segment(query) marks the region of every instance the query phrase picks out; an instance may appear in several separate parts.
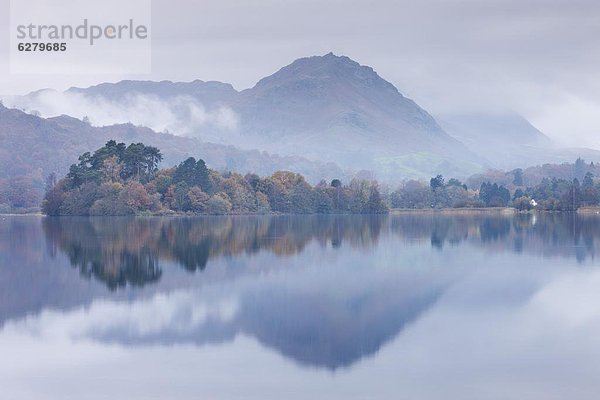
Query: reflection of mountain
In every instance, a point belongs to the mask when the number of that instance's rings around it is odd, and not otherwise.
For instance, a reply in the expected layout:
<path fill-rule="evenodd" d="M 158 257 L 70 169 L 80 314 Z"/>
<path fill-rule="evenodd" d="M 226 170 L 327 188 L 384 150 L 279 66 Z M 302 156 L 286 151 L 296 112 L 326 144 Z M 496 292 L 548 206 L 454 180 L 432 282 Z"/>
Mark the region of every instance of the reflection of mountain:
<path fill-rule="evenodd" d="M 293 280 L 273 277 L 246 284 L 227 286 L 227 293 L 218 293 L 223 298 L 211 299 L 213 312 L 200 316 L 198 310 L 206 309 L 206 298 L 212 295 L 204 293 L 204 300 L 194 292 L 179 293 L 160 300 L 125 306 L 117 314 L 146 310 L 163 318 L 150 329 L 128 319 L 109 321 L 88 328 L 90 336 L 104 341 L 134 345 L 194 343 L 198 345 L 227 342 L 242 334 L 255 338 L 263 344 L 301 364 L 331 369 L 346 367 L 365 357 L 371 356 L 435 303 L 440 294 L 449 285 L 455 272 L 426 277 L 417 272 L 379 271 L 366 267 L 348 274 L 343 271 L 306 276 L 295 276 Z M 232 295 L 237 297 L 235 312 L 221 310 Z M 95 311 L 92 306 L 91 313 L 93 317 Z"/>
<path fill-rule="evenodd" d="M 406 325 L 417 319 L 436 302 L 437 298 L 449 283 L 439 277 L 433 277 L 426 283 L 409 274 L 398 281 L 392 272 L 385 281 L 378 281 L 363 275 L 363 286 L 348 284 L 348 280 L 358 279 L 340 276 L 323 283 L 312 282 L 315 288 L 297 287 L 272 288 L 265 293 L 256 293 L 242 305 L 237 322 L 240 331 L 257 338 L 263 344 L 270 347 L 302 364 L 334 369 L 350 365 L 364 357 L 373 355 L 385 344 L 401 332 Z M 334 296 L 327 294 L 338 285 L 344 285 L 346 289 L 342 296 Z"/>

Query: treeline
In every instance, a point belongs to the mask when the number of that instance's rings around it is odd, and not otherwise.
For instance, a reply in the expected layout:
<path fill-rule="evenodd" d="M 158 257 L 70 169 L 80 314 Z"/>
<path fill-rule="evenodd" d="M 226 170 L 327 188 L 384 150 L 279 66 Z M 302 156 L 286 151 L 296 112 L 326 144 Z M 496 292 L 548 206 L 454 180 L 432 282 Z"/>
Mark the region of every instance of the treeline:
<path fill-rule="evenodd" d="M 533 187 L 521 188 L 517 188 L 513 197 L 516 203 L 516 208 L 521 208 L 525 201 L 529 199 L 535 199 L 538 204 L 535 208 L 547 210 L 573 211 L 582 206 L 595 206 L 600 204 L 600 182 L 594 179 L 591 173 L 586 173 L 582 185 L 576 177 L 571 181 L 564 179 L 553 178 L 553 179 L 544 178 L 541 183 Z"/>
<path fill-rule="evenodd" d="M 39 212 L 39 207 L 44 191 L 44 181 L 42 171 L 38 169 L 30 172 L 26 174 L 4 178 L 0 177 L 0 214 L 13 213 L 20 213 Z"/>
<path fill-rule="evenodd" d="M 432 208 L 451 208 L 474 207 L 482 207 L 486 205 L 481 202 L 476 191 L 467 189 L 467 186 L 458 180 L 453 178 L 446 182 L 442 175 L 438 175 L 430 180 L 429 184 L 421 181 L 410 180 L 391 193 L 390 197 L 391 207 L 396 208 L 421 209 Z"/>
<path fill-rule="evenodd" d="M 571 163 L 553 164 L 546 164 L 524 168 L 517 168 L 509 171 L 499 170 L 489 170 L 485 172 L 472 175 L 465 182 L 469 188 L 479 188 L 482 183 L 487 182 L 493 182 L 513 190 L 517 187 L 534 187 L 540 184 L 544 178 L 571 181 L 576 178 L 581 183 L 588 172 L 593 176 L 600 176 L 600 165 L 593 162 L 588 163 L 579 157 L 575 162 Z"/>
<path fill-rule="evenodd" d="M 518 169 L 509 187 L 497 183 L 487 182 L 481 183 L 478 189 L 469 189 L 467 185 L 455 179 L 450 179 L 447 183 L 441 174 L 431 179 L 429 184 L 418 181 L 408 181 L 389 196 L 392 208 L 407 208 L 414 209 L 437 208 L 490 207 L 514 207 L 520 210 L 530 210 L 534 208 L 542 210 L 555 211 L 573 211 L 582 206 L 593 206 L 600 205 L 600 180 L 594 177 L 591 172 L 585 173 L 582 184 L 577 178 L 570 180 L 559 178 L 543 178 L 539 184 L 532 186 L 525 187 Z"/>
<path fill-rule="evenodd" d="M 279 171 L 268 177 L 261 177 L 255 174 L 222 173 L 209 169 L 202 159 L 189 158 L 175 167 L 159 170 L 158 165 L 162 159 L 162 153 L 156 148 L 139 143 L 128 145 L 111 140 L 92 154 L 86 153 L 80 156 L 77 164 L 72 165 L 67 176 L 59 181 L 52 174 L 46 182 L 47 189 L 42 204 L 42 211 L 48 215 L 114 215 L 183 213 L 206 214 L 285 213 L 311 214 L 316 213 L 386 213 L 388 208 L 379 191 L 378 184 L 373 181 L 352 180 L 347 186 L 337 179 L 328 183 L 323 181 L 312 187 L 301 174 L 285 171 Z"/>
<path fill-rule="evenodd" d="M 511 192 L 505 187 L 496 183 L 485 182 L 481 184 L 479 190 L 470 190 L 467 185 L 454 178 L 450 179 L 446 182 L 442 175 L 438 175 L 430 180 L 429 184 L 419 181 L 409 181 L 395 191 L 391 193 L 390 198 L 392 208 L 408 208 L 413 209 L 436 208 L 457 208 L 506 207 L 511 205 Z"/>
<path fill-rule="evenodd" d="M 346 185 L 337 179 L 311 186 L 301 174 L 280 170 L 265 178 L 254 174 L 223 173 L 209 169 L 202 159 L 189 158 L 175 167 L 158 170 L 162 155 L 159 149 L 139 143 L 128 145 L 111 140 L 93 153 L 86 153 L 80 156 L 77 164 L 72 165 L 67 176 L 59 181 L 52 174 L 47 178 L 42 210 L 46 215 L 118 215 L 183 213 L 206 214 L 293 213 L 305 214 L 354 213 L 387 213 L 388 207 L 414 209 L 496 207 L 514 207 L 520 210 L 538 209 L 543 210 L 572 211 L 582 206 L 600 205 L 600 181 L 595 175 L 596 166 L 579 159 L 574 163 L 560 166 L 564 176 L 569 168 L 575 178 L 545 177 L 535 184 L 529 185 L 526 171 L 519 169 L 507 172 L 492 171 L 487 174 L 469 178 L 466 183 L 453 178 L 446 181 L 442 175 L 431 178 L 429 182 L 410 180 L 391 193 L 386 188 L 381 191 L 376 181 L 354 179 Z M 15 191 L 15 196 L 30 197 L 27 192 Z M 484 177 L 489 179 L 478 182 Z"/>

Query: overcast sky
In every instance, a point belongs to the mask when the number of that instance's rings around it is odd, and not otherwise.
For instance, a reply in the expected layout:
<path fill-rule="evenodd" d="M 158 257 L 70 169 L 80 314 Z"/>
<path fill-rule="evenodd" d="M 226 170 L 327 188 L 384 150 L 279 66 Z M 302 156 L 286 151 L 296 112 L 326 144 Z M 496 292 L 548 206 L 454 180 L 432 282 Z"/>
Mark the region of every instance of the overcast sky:
<path fill-rule="evenodd" d="M 47 87 L 61 89 L 123 79 L 217 80 L 231 83 L 238 89 L 250 88 L 259 79 L 300 57 L 331 52 L 348 56 L 363 64 L 371 66 L 384 78 L 396 85 L 400 91 L 434 114 L 453 112 L 500 112 L 510 110 L 523 114 L 546 133 L 571 145 L 584 145 L 600 148 L 600 0 L 490 0 L 454 1 L 448 0 L 380 1 L 254 0 L 250 1 L 220 0 L 154 0 L 152 4 L 153 72 L 149 75 L 120 76 L 90 75 L 10 75 L 8 61 L 8 0 L 0 0 L 0 29 L 6 40 L 0 40 L 0 94 L 16 94 Z M 58 7 L 66 2 L 55 0 Z"/>

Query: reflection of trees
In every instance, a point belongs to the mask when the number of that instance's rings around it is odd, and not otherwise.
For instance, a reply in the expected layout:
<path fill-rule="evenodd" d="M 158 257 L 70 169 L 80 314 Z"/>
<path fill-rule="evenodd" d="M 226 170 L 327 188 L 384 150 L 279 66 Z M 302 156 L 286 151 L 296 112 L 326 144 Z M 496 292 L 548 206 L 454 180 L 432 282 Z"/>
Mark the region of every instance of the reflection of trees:
<path fill-rule="evenodd" d="M 511 228 L 510 219 L 500 216 L 494 216 L 483 219 L 479 225 L 480 236 L 482 242 L 491 242 L 500 240 L 506 237 L 510 232 Z"/>
<path fill-rule="evenodd" d="M 404 238 L 411 240 L 426 239 L 430 239 L 431 245 L 436 248 L 441 249 L 447 241 L 450 244 L 456 244 L 466 239 L 473 234 L 474 227 L 469 217 L 461 215 L 450 216 L 439 214 L 428 214 L 417 213 L 413 214 L 405 214 L 392 217 L 390 221 L 390 228 L 392 232 Z"/>
<path fill-rule="evenodd" d="M 447 244 L 451 245 L 466 241 L 473 244 L 503 251 L 527 252 L 551 256 L 556 255 L 570 256 L 582 260 L 593 255 L 600 236 L 600 216 L 583 216 L 571 213 L 502 215 L 476 214 L 469 215 L 411 214 L 392 216 L 331 215 L 327 216 L 248 216 L 226 217 L 169 218 L 44 218 L 44 228 L 51 250 L 59 249 L 67 255 L 72 265 L 78 267 L 84 276 L 94 276 L 112 289 L 128 284 L 140 286 L 161 279 L 161 262 L 171 261 L 190 271 L 204 270 L 211 258 L 268 251 L 279 256 L 287 256 L 301 253 L 312 240 L 322 246 L 367 248 L 376 244 L 382 234 L 390 234 L 409 240 L 429 240 L 432 246 L 441 249 Z"/>
<path fill-rule="evenodd" d="M 112 219 L 104 218 L 92 220 L 84 218 L 45 218 L 43 225 L 47 238 L 52 248 L 58 248 L 66 254 L 70 261 L 71 265 L 78 267 L 83 276 L 89 277 L 93 276 L 102 281 L 111 289 L 124 286 L 128 283 L 134 286 L 142 286 L 147 283 L 159 281 L 161 274 L 156 251 L 147 244 L 152 234 L 150 226 L 141 221 L 137 224 L 126 224 L 124 219 Z"/>
<path fill-rule="evenodd" d="M 547 215 L 542 219 L 538 219 L 533 230 L 543 241 L 539 244 L 540 252 L 549 255 L 567 253 L 574 255 L 578 261 L 582 261 L 588 257 L 595 255 L 595 249 L 600 237 L 600 216 L 592 215 L 582 215 L 574 213 L 552 213 Z"/>
<path fill-rule="evenodd" d="M 409 214 L 390 217 L 390 228 L 393 233 L 406 239 L 429 239 L 433 247 L 440 249 L 446 244 L 454 244 L 465 241 L 478 245 L 504 251 L 526 252 L 548 256 L 562 256 L 575 257 L 579 262 L 595 255 L 595 249 L 600 243 L 600 215 L 582 215 L 574 213 L 561 212 L 552 213 L 503 215 L 477 214 L 456 215 L 444 214 Z"/>
<path fill-rule="evenodd" d="M 159 280 L 161 275 L 160 261 L 172 261 L 190 271 L 204 270 L 209 260 L 214 257 L 256 253 L 265 250 L 281 256 L 293 255 L 301 252 L 313 239 L 324 246 L 330 243 L 335 247 L 346 241 L 352 247 L 370 247 L 377 241 L 386 216 L 254 216 L 248 217 L 149 218 L 44 218 L 44 230 L 51 248 L 58 248 L 67 255 L 72 265 L 78 267 L 84 276 L 97 278 L 112 289 L 130 284 L 139 286 Z"/>

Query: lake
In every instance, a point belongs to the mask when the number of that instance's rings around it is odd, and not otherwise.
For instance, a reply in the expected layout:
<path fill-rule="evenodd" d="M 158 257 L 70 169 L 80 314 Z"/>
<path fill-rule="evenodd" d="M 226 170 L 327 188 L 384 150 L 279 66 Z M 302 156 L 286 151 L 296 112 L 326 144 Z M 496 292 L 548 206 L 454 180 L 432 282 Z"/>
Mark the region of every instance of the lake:
<path fill-rule="evenodd" d="M 416 214 L 380 216 L 257 216 L 170 218 L 57 218 L 0 216 L 0 398 L 15 399 L 455 399 L 597 399 L 600 388 L 600 278 L 596 252 L 600 250 L 600 215 L 553 214 L 475 215 Z"/>

